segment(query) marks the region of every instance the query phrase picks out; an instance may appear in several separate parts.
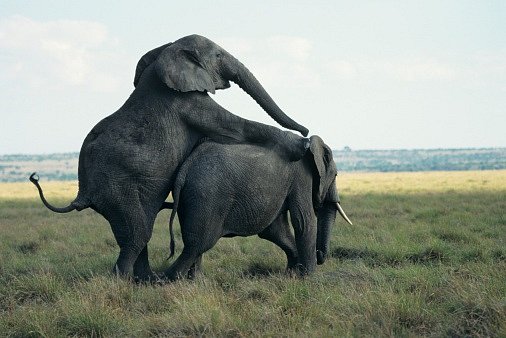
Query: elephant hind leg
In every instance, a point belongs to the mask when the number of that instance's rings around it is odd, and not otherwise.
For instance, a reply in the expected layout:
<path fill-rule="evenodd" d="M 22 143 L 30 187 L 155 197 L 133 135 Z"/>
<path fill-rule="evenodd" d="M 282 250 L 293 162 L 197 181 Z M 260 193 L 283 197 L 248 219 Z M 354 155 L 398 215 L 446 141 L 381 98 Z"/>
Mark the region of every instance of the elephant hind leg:
<path fill-rule="evenodd" d="M 275 244 L 281 248 L 285 253 L 287 257 L 287 271 L 290 272 L 295 269 L 298 261 L 297 256 L 297 249 L 295 240 L 294 236 L 290 230 L 290 226 L 288 220 L 288 216 L 285 212 L 276 218 L 268 227 L 257 235 L 261 238 L 267 240 Z"/>
<path fill-rule="evenodd" d="M 184 245 L 183 251 L 173 264 L 165 271 L 165 277 L 169 280 L 174 280 L 186 277 L 193 279 L 200 269 L 202 254 L 213 247 L 220 238 L 219 234 L 212 231 L 191 232 L 202 234 L 200 237 L 193 236 L 189 236 L 187 232 L 188 228 L 184 226 L 184 221 L 182 224 L 182 230 Z M 204 227 L 200 229 L 209 229 L 209 227 Z"/>
<path fill-rule="evenodd" d="M 190 277 L 190 272 L 193 267 L 193 278 L 196 271 L 194 269 L 198 259 L 201 255 L 197 252 L 193 250 L 190 250 L 186 247 L 185 247 L 174 263 L 165 271 L 165 276 L 168 280 L 172 281 L 186 277 Z"/>
<path fill-rule="evenodd" d="M 139 281 L 146 282 L 153 282 L 158 281 L 158 277 L 151 269 L 148 258 L 148 248 L 146 243 L 146 245 L 137 258 L 133 266 L 133 274 L 135 278 Z"/>
<path fill-rule="evenodd" d="M 202 254 L 213 247 L 222 235 L 223 225 L 222 215 L 210 214 L 207 209 L 202 209 L 199 199 L 191 198 L 185 199 L 182 193 L 178 213 L 181 228 L 181 232 L 184 244 L 183 250 L 176 260 L 165 272 L 165 278 L 172 280 L 188 277 L 193 278 L 200 267 Z M 185 191 L 187 195 L 192 196 L 192 191 Z"/>
<path fill-rule="evenodd" d="M 195 262 L 190 268 L 187 275 L 187 278 L 191 280 L 194 280 L 196 276 L 200 273 L 201 273 L 202 267 L 201 269 L 202 259 L 202 255 L 199 255 Z"/>
<path fill-rule="evenodd" d="M 105 215 L 109 222 L 117 243 L 120 248 L 120 253 L 113 271 L 122 276 L 133 277 L 137 279 L 145 280 L 154 276 L 149 266 L 148 257 L 147 244 L 151 237 L 155 215 L 147 216 L 138 201 L 132 200 L 131 203 L 122 203 L 123 207 L 119 207 L 114 210 L 110 210 L 109 215 Z"/>

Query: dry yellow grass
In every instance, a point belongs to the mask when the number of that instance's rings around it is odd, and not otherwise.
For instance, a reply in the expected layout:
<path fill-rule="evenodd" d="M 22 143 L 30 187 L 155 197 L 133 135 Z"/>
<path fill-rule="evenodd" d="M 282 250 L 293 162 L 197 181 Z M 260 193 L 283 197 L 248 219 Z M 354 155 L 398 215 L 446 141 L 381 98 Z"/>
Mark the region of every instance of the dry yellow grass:
<path fill-rule="evenodd" d="M 481 191 L 500 191 L 506 189 L 506 170 L 500 170 L 492 171 L 454 171 L 432 172 L 412 172 L 390 173 L 338 173 L 337 184 L 341 191 L 353 195 L 367 193 L 400 193 L 404 194 L 423 193 L 458 192 Z"/>
<path fill-rule="evenodd" d="M 506 170 L 491 170 L 489 171 L 464 171 L 428 172 L 374 173 L 338 173 L 337 183 L 340 191 L 349 195 L 354 195 L 366 193 L 401 193 L 405 194 L 422 193 L 485 191 L 500 191 L 506 189 Z M 76 196 L 78 188 L 77 182 L 73 181 L 56 182 L 52 181 L 46 182 L 42 179 L 40 183 L 48 199 L 72 199 Z M 0 199 L 28 199 L 37 198 L 37 191 L 33 184 L 29 182 L 27 177 L 27 182 L 17 183 L 0 183 Z"/>
<path fill-rule="evenodd" d="M 38 198 L 38 193 L 36 188 L 27 178 L 27 182 L 11 183 L 0 183 L 0 200 L 17 200 Z M 43 189 L 45 195 L 51 202 L 51 199 L 69 199 L 69 202 L 76 196 L 78 188 L 77 182 L 73 181 L 65 181 L 61 182 L 55 181 L 45 182 L 41 179 L 40 183 Z"/>

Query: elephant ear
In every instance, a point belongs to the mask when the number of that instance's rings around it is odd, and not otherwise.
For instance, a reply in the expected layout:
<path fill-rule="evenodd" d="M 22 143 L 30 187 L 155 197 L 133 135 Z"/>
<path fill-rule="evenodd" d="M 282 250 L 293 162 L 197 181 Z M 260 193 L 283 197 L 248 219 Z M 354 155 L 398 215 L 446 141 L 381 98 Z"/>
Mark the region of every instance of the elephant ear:
<path fill-rule="evenodd" d="M 168 43 L 164 45 L 163 45 L 152 50 L 143 55 L 139 61 L 138 61 L 134 78 L 134 86 L 137 87 L 137 83 L 138 84 L 142 74 L 147 67 L 156 60 L 164 49 L 172 44 L 173 43 Z"/>
<path fill-rule="evenodd" d="M 215 93 L 215 86 L 210 73 L 206 68 L 204 63 L 198 50 L 182 48 L 176 42 L 163 50 L 161 54 L 155 61 L 155 71 L 159 77 L 169 88 L 183 92 L 196 91 L 205 91 Z"/>
<path fill-rule="evenodd" d="M 329 166 L 332 161 L 332 155 L 330 150 L 319 136 L 313 135 L 310 139 L 310 145 L 309 149 L 311 154 L 312 154 L 314 167 L 313 172 L 313 202 L 316 207 L 321 204 L 327 192 L 324 191 L 325 187 L 325 176 L 327 172 Z"/>

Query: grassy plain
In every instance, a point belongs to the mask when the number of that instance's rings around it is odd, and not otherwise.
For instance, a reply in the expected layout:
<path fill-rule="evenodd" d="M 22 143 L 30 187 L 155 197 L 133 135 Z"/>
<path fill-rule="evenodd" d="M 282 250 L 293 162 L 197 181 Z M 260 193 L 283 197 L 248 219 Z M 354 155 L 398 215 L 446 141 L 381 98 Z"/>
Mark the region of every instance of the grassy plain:
<path fill-rule="evenodd" d="M 62 215 L 53 213 L 43 207 L 31 183 L 0 183 L 0 336 L 194 336 L 198 335 L 243 336 L 506 336 L 506 171 L 479 171 L 370 174 L 345 174 L 338 176 L 343 206 L 354 223 L 352 227 L 339 218 L 334 228 L 331 246 L 332 256 L 314 275 L 304 279 L 290 278 L 284 275 L 285 257 L 281 250 L 256 237 L 224 239 L 203 257 L 205 274 L 195 281 L 183 281 L 163 286 L 136 285 L 113 276 L 110 272 L 117 256 L 118 250 L 107 222 L 91 210 Z M 149 247 L 152 266 L 160 272 L 168 265 L 168 211 L 161 211 Z M 42 182 L 48 198 L 53 204 L 66 205 L 76 194 L 75 182 Z M 177 249 L 181 249 L 182 243 L 177 231 Z"/>

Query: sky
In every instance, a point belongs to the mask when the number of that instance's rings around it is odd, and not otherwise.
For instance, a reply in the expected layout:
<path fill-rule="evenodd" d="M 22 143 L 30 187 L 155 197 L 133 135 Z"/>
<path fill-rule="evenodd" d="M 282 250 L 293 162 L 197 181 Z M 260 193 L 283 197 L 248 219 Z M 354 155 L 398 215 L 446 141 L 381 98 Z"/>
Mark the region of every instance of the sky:
<path fill-rule="evenodd" d="M 506 147 L 506 1 L 249 1 L 142 1 L 2 1 L 0 5 L 0 154 L 35 154 L 79 151 L 83 140 L 94 125 L 117 110 L 133 91 L 133 78 L 137 61 L 147 51 L 190 34 L 206 36 L 230 52 L 251 70 L 283 110 L 333 148 L 370 149 Z M 277 125 L 246 93 L 234 84 L 230 89 L 218 91 L 212 98 L 234 114 L 264 123 Z"/>

